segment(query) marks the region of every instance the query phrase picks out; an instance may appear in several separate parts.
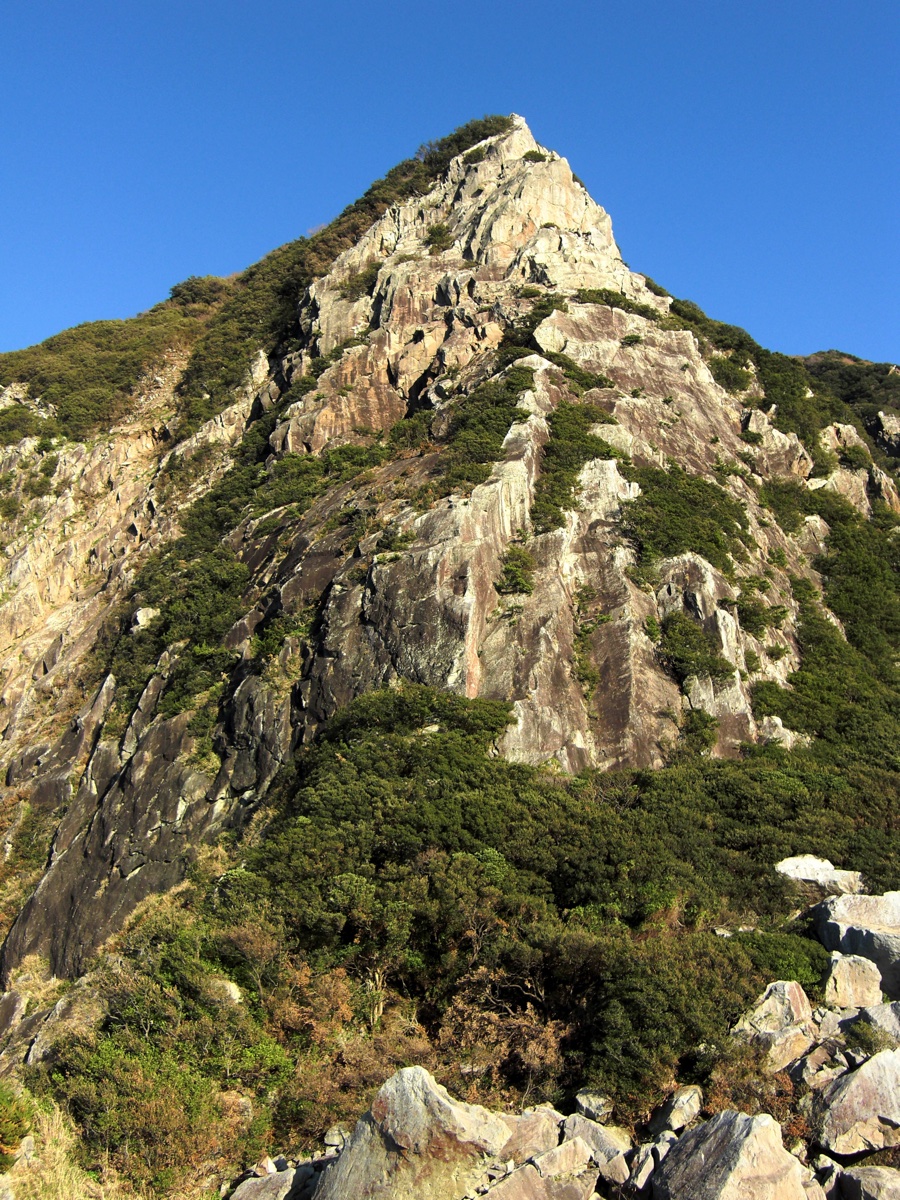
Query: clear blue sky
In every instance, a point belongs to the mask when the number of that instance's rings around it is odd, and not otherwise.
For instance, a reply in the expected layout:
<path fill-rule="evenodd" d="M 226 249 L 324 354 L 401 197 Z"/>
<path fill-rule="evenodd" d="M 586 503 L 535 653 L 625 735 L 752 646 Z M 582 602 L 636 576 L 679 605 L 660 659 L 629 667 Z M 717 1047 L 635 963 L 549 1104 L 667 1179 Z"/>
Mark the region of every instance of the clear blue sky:
<path fill-rule="evenodd" d="M 134 314 L 166 296 L 171 285 L 192 274 L 230 274 L 330 218 L 396 161 L 476 115 L 515 111 L 525 116 L 538 139 L 564 155 L 609 212 L 626 261 L 719 318 L 743 325 L 765 345 L 793 354 L 836 346 L 875 360 L 900 360 L 900 4 L 891 0 L 561 0 L 463 0 L 442 4 L 362 0 L 13 0 L 0 11 L 0 351 L 20 347 L 80 321 Z"/>

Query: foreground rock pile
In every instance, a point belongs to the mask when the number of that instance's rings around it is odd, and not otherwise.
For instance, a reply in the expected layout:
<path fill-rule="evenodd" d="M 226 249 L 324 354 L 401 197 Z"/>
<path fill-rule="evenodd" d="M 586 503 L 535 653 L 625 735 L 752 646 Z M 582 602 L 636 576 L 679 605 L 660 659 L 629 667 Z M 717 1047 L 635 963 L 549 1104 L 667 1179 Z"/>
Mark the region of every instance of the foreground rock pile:
<path fill-rule="evenodd" d="M 832 954 L 821 1005 L 814 1009 L 799 982 L 775 980 L 734 1027 L 733 1036 L 758 1048 L 767 1074 L 785 1073 L 794 1087 L 793 1124 L 807 1132 L 801 1139 L 793 1130 L 786 1148 L 779 1123 L 770 1114 L 705 1110 L 702 1089 L 694 1084 L 676 1089 L 637 1133 L 610 1123 L 614 1104 L 604 1095 L 582 1090 L 576 1098 L 577 1111 L 567 1116 L 544 1104 L 519 1114 L 497 1113 L 455 1100 L 421 1067 L 405 1067 L 388 1080 L 352 1133 L 333 1130 L 323 1153 L 294 1165 L 268 1160 L 238 1186 L 232 1200 L 476 1200 L 605 1200 L 617 1197 L 677 1200 L 900 1200 L 900 1171 L 870 1158 L 900 1145 L 900 893 L 864 896 L 860 877 L 810 857 L 779 864 L 779 870 L 826 893 L 841 888 L 811 909 L 815 927 Z"/>
<path fill-rule="evenodd" d="M 811 1166 L 784 1148 L 780 1125 L 768 1114 L 752 1116 L 729 1109 L 698 1123 L 702 1100 L 699 1087 L 681 1087 L 654 1116 L 648 1128 L 649 1138 L 636 1147 L 628 1131 L 593 1119 L 609 1110 L 591 1093 L 578 1094 L 578 1112 L 567 1117 L 545 1104 L 518 1114 L 499 1114 L 455 1100 L 422 1067 L 407 1067 L 387 1081 L 342 1148 L 295 1167 L 270 1163 L 271 1174 L 248 1178 L 234 1191 L 232 1200 L 469 1200 L 485 1195 L 493 1200 L 596 1200 L 601 1197 L 641 1196 L 651 1200 L 878 1200 L 900 1196 L 900 1171 L 886 1167 L 842 1167 L 822 1154 Z M 873 1114 L 863 1122 L 873 1132 L 884 1117 L 886 1096 L 899 1096 L 900 1053 L 879 1053 L 848 1077 L 825 1111 L 823 1137 L 839 1141 L 849 1128 L 858 1128 L 868 1105 Z"/>

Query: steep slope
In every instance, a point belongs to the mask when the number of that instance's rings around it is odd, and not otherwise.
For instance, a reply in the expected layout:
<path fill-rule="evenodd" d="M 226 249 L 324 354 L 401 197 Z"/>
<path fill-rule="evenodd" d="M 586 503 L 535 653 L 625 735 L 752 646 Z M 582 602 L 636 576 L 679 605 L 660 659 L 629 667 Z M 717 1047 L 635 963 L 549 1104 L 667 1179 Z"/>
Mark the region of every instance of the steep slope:
<path fill-rule="evenodd" d="M 775 717 L 755 720 L 749 685 L 785 682 L 798 663 L 797 616 L 789 575 L 820 585 L 808 561 L 824 548 L 827 525 L 813 512 L 787 535 L 760 502 L 762 479 L 841 494 L 865 514 L 876 495 L 896 510 L 897 493 L 851 423 L 834 423 L 812 454 L 766 403 L 760 370 L 737 348 L 720 348 L 664 294 L 622 263 L 608 220 L 559 156 L 537 146 L 522 119 L 513 117 L 506 130 L 456 155 L 430 192 L 393 204 L 303 293 L 292 348 L 256 365 L 228 407 L 171 452 L 146 429 L 154 398 L 94 450 L 68 450 L 115 500 L 78 514 L 75 488 L 66 488 L 43 516 L 40 535 L 13 552 L 1 617 L 11 650 L 6 661 L 4 759 L 7 786 L 54 832 L 48 868 L 12 928 L 2 957 L 6 974 L 32 951 L 49 955 L 54 972 L 74 974 L 141 899 L 180 880 L 199 845 L 259 807 L 279 769 L 336 709 L 364 691 L 405 680 L 513 704 L 516 720 L 498 747 L 512 761 L 581 767 L 661 766 L 687 736 L 706 736 L 725 757 L 745 742 L 796 739 Z M 109 671 L 61 739 L 35 725 L 36 704 L 74 673 L 106 618 L 95 659 Z M 99 566 L 95 583 L 79 589 L 57 565 L 68 558 L 77 576 L 83 556 Z M 851 448 L 847 466 L 826 455 Z"/>

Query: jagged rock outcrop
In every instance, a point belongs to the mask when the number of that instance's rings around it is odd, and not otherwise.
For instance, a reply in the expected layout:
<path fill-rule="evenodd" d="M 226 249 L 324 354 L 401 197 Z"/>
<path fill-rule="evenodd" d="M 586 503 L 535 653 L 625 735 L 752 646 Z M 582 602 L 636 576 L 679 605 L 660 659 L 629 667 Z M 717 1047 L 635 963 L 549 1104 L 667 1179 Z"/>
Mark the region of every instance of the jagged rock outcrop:
<path fill-rule="evenodd" d="M 299 307 L 299 348 L 274 362 L 259 354 L 233 405 L 178 447 L 181 457 L 209 456 L 188 493 L 166 490 L 167 410 L 180 365 L 174 358 L 127 425 L 93 447 L 65 450 L 58 471 L 67 488 L 48 506 L 32 548 L 15 542 L 7 576 L 19 589 L 0 605 L 0 628 L 10 639 L 0 699 L 5 726 L 0 759 L 9 789 L 48 817 L 65 808 L 38 891 L 17 919 L 2 956 L 4 978 L 30 952 L 49 955 L 53 971 L 73 975 L 143 897 L 179 882 L 198 847 L 260 803 L 280 766 L 341 705 L 368 689 L 410 680 L 465 694 L 512 701 L 515 721 L 497 748 L 515 762 L 556 762 L 564 769 L 663 765 L 692 708 L 717 718 L 716 754 L 731 755 L 746 741 L 797 740 L 776 718 L 753 719 L 749 688 L 758 679 L 784 683 L 798 659 L 788 572 L 810 575 L 807 557 L 828 529 L 815 517 L 793 538 L 764 515 L 744 461 L 765 474 L 806 482 L 813 463 L 794 435 L 780 434 L 760 411 L 716 383 L 695 333 L 666 325 L 670 301 L 623 264 L 605 211 L 592 200 L 561 157 L 539 147 L 517 117 L 511 130 L 456 158 L 429 194 L 392 206 L 310 286 Z M 431 441 L 393 453 L 360 477 L 335 484 L 299 515 L 289 507 L 241 520 L 225 541 L 250 571 L 245 613 L 226 638 L 236 657 L 212 740 L 216 753 L 198 754 L 188 711 L 171 718 L 158 709 L 168 676 L 177 669 L 179 646 L 168 647 L 123 731 L 112 678 L 92 697 L 75 696 L 36 720 L 37 704 L 73 675 L 149 549 L 176 535 L 180 509 L 229 468 L 227 451 L 253 422 L 274 411 L 270 463 L 350 444 L 372 449 L 405 417 L 431 413 Z M 573 398 L 571 370 L 589 371 L 603 439 L 639 467 L 678 465 L 724 487 L 747 514 L 747 551 L 730 575 L 693 552 L 661 560 L 653 589 L 635 573 L 635 549 L 622 537 L 622 513 L 641 491 L 612 457 L 586 461 L 561 526 L 540 531 L 530 519 L 554 412 Z M 495 464 L 468 494 L 439 487 L 456 410 L 485 381 L 504 377 L 493 353 L 509 329 L 553 295 L 560 300 L 534 328 L 534 353 L 516 363 L 534 372 Z M 732 671 L 719 682 L 691 676 L 681 688 L 647 630 L 678 613 L 697 621 Z M 254 630 L 275 613 L 287 618 L 314 611 L 307 633 L 286 637 L 270 671 L 251 670 Z M 738 601 L 763 579 L 780 616 L 759 638 L 742 627 Z M 527 588 L 517 595 L 497 594 L 506 553 L 525 542 L 534 565 Z M 313 372 L 316 380 L 291 404 L 282 398 Z M 384 532 L 401 539 L 400 549 L 383 549 Z M 625 307 L 603 302 L 604 291 L 624 297 Z M 749 427 L 760 439 L 751 455 L 745 435 Z M 73 724 L 60 739 L 59 711 Z M 90 516 L 79 508 L 97 494 Z"/>
<path fill-rule="evenodd" d="M 852 1155 L 900 1144 L 900 1050 L 884 1050 L 869 1059 L 854 1071 L 844 1075 L 818 1095 L 817 1099 L 818 1113 L 817 1133 L 820 1142 L 827 1150 L 839 1155 Z"/>

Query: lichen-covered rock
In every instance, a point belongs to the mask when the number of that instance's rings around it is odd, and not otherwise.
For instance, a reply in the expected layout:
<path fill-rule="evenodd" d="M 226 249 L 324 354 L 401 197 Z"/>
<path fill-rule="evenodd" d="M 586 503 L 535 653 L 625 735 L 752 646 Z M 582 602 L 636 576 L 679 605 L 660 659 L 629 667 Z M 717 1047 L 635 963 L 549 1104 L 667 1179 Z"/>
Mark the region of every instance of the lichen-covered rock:
<path fill-rule="evenodd" d="M 783 1148 L 780 1127 L 772 1117 L 765 1114 L 753 1117 L 734 1111 L 724 1111 L 695 1129 L 684 1134 L 670 1150 L 653 1176 L 653 1200 L 805 1200 L 804 1177 L 799 1162 Z"/>

